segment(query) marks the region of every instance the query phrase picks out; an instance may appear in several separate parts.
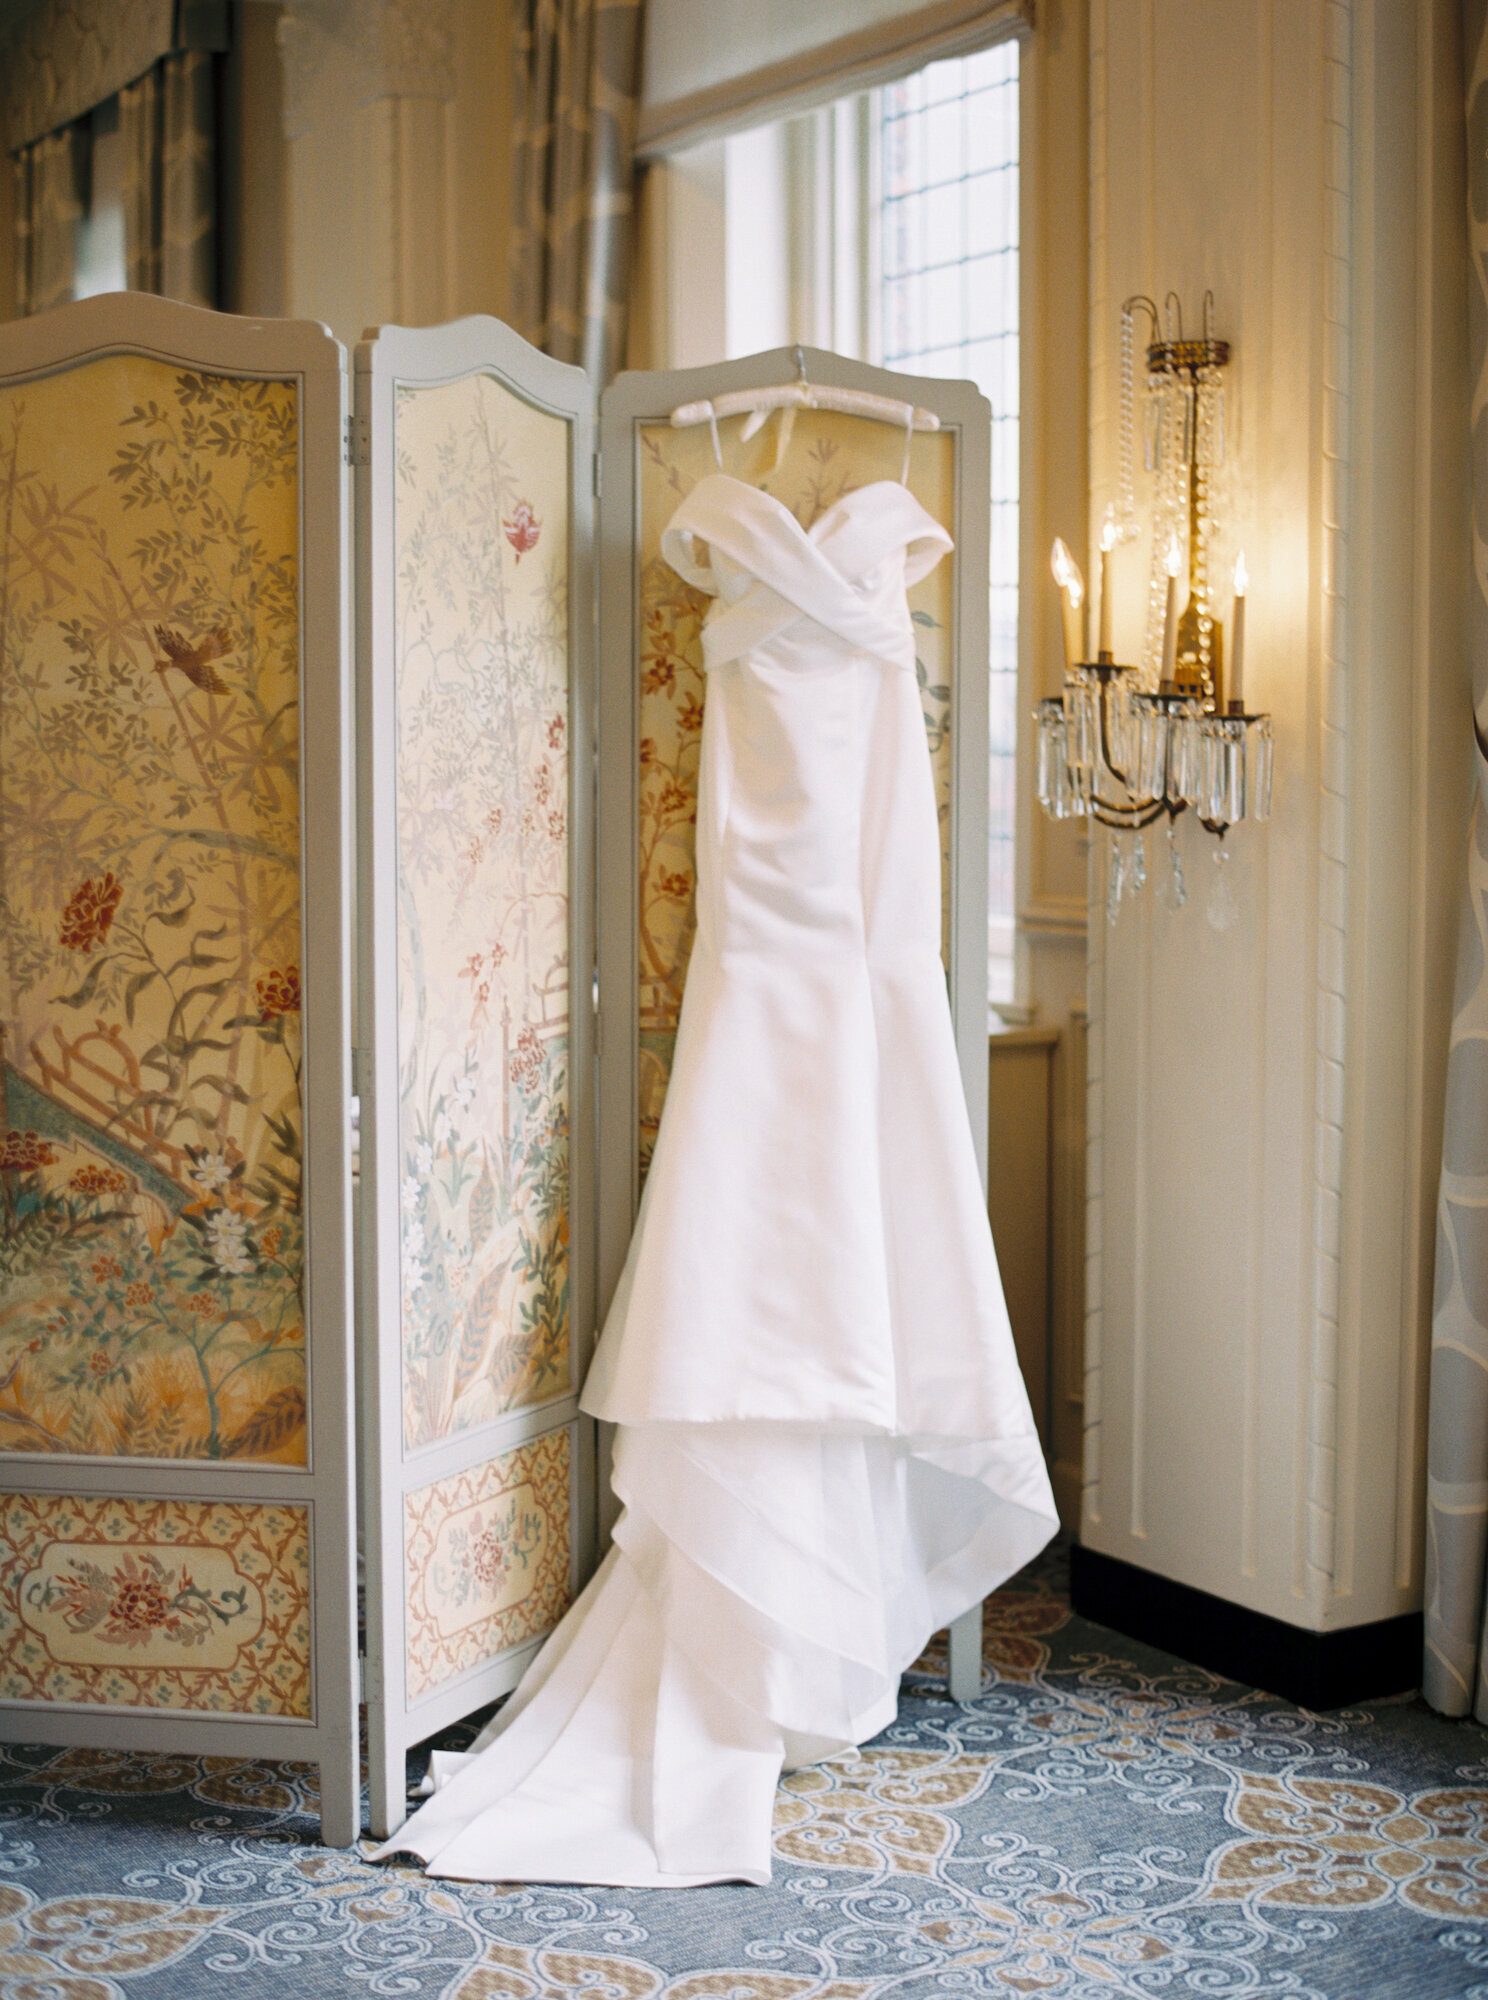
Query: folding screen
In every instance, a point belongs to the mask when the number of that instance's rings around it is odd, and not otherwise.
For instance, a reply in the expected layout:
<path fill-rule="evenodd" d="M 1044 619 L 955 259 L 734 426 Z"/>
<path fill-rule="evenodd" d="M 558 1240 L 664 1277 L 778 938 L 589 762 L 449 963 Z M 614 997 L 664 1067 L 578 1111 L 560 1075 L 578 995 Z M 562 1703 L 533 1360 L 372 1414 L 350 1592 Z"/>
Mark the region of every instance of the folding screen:
<path fill-rule="evenodd" d="M 319 1761 L 327 1840 L 356 1834 L 355 1610 L 349 1346 L 348 801 L 343 657 L 342 355 L 321 328 L 231 320 L 137 296 L 93 300 L 0 330 L 0 1037 L 0 1733 L 50 1742 L 144 1746 Z M 594 494 L 601 488 L 589 383 L 490 320 L 380 333 L 358 349 L 354 424 L 359 677 L 362 1526 L 366 1552 L 366 1687 L 374 1833 L 402 1821 L 404 1750 L 508 1690 L 593 1565 L 598 1531 L 594 1438 L 577 1405 L 600 1305 L 616 1280 L 665 1090 L 691 935 L 691 825 L 703 688 L 699 601 L 659 558 L 666 517 L 712 461 L 709 432 L 670 429 L 674 403 L 784 377 L 794 360 L 780 353 L 685 375 L 623 377 L 604 400 L 602 811 L 596 837 Z M 944 427 L 914 440 L 910 484 L 959 547 L 913 594 L 923 701 L 943 801 L 947 963 L 968 1102 L 985 1104 L 987 407 L 968 385 L 910 380 L 813 353 L 810 375 L 930 406 Z M 899 473 L 903 433 L 863 419 L 803 412 L 778 471 L 773 423 L 751 447 L 722 425 L 727 464 L 811 521 L 851 487 Z"/>
<path fill-rule="evenodd" d="M 98 298 L 0 328 L 0 871 L 0 1735 L 35 1741 L 318 1761 L 325 1838 L 340 1845 L 355 1837 L 357 1783 L 350 1370 L 346 779 L 341 567 L 342 351 L 319 327 L 239 321 L 140 296 Z"/>
<path fill-rule="evenodd" d="M 405 1817 L 404 1749 L 509 1689 L 594 1562 L 593 1428 L 576 1407 L 594 1333 L 592 899 L 593 422 L 589 381 L 484 318 L 432 330 L 386 329 L 357 349 L 356 422 L 360 701 L 363 1492 L 367 1553 L 367 1684 L 373 1832 L 387 1834 Z"/>

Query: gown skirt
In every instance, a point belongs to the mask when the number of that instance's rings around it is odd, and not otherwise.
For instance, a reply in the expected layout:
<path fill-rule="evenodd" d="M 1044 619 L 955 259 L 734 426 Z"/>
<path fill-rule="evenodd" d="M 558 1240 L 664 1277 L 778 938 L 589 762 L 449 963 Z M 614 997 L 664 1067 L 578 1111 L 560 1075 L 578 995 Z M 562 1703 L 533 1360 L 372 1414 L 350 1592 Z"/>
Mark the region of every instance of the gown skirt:
<path fill-rule="evenodd" d="M 905 590 L 946 554 L 951 540 L 901 484 L 880 481 L 845 495 L 807 530 L 772 496 L 721 473 L 702 479 L 671 519 L 662 554 L 714 602 L 702 632 L 707 677 L 697 820 L 697 924 L 668 1095 L 629 1254 L 585 1387 L 581 1407 L 616 1426 L 612 1483 L 623 1509 L 601 1566 L 469 1753 L 434 1753 L 431 1797 L 378 1853 L 413 1852 L 439 1877 L 657 1887 L 770 1880 L 772 1803 L 780 1772 L 851 1750 L 894 1720 L 900 1676 L 932 1633 L 978 1602 L 1050 1540 L 1058 1520 L 1008 1325 L 962 1091 L 941 957 L 941 840 Z"/>

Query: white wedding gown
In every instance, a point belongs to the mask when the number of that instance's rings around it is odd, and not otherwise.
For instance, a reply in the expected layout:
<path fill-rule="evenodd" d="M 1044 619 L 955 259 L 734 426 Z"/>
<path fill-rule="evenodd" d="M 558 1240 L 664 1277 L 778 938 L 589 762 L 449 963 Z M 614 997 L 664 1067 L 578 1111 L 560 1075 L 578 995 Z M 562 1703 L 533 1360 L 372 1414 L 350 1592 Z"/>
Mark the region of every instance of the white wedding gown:
<path fill-rule="evenodd" d="M 882 481 L 846 495 L 806 532 L 779 501 L 721 473 L 702 480 L 672 518 L 662 551 L 684 578 L 717 598 L 703 632 L 708 681 L 697 828 L 698 920 L 669 1092 L 630 1254 L 584 1390 L 583 1408 L 617 1425 L 613 1484 L 624 1509 L 601 1567 L 469 1754 L 435 1753 L 432 1797 L 380 1852 L 414 1851 L 434 1875 L 655 1887 L 770 1879 L 772 1805 L 779 1772 L 864 1742 L 895 1718 L 899 1678 L 929 1637 L 1029 1560 L 1055 1531 L 1057 1516 L 1012 1343 L 969 1132 L 940 955 L 940 837 L 905 588 L 939 562 L 951 541 L 902 485 Z"/>

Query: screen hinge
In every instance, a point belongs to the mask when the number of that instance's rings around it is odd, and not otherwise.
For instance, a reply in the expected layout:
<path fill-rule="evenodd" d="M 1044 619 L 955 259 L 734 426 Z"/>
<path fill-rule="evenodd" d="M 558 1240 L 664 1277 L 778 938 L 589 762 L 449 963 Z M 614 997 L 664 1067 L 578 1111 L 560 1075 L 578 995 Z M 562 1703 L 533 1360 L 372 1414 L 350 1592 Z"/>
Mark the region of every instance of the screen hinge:
<path fill-rule="evenodd" d="M 369 423 L 365 416 L 350 413 L 345 417 L 344 456 L 347 465 L 356 467 L 366 466 L 370 459 Z"/>

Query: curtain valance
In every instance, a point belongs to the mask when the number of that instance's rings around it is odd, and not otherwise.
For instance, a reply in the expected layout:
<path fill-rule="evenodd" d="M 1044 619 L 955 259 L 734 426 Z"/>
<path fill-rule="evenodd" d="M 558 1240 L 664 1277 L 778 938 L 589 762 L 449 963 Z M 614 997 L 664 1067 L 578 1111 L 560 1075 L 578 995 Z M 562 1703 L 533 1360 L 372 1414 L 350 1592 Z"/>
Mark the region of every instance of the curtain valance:
<path fill-rule="evenodd" d="M 227 0 L 33 0 L 19 8 L 0 35 L 0 112 L 6 148 L 12 153 L 86 114 L 146 73 L 161 58 L 184 49 L 221 49 L 227 46 Z"/>
<path fill-rule="evenodd" d="M 806 8 L 796 0 L 754 0 L 743 8 L 734 0 L 647 0 L 643 90 L 637 141 L 639 154 L 659 155 L 914 71 L 936 57 L 964 53 L 1032 27 L 1035 0 L 822 0 Z"/>

